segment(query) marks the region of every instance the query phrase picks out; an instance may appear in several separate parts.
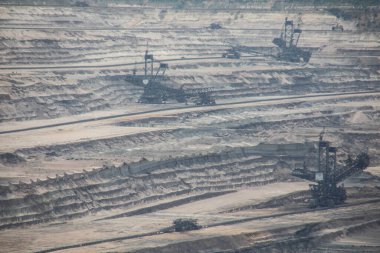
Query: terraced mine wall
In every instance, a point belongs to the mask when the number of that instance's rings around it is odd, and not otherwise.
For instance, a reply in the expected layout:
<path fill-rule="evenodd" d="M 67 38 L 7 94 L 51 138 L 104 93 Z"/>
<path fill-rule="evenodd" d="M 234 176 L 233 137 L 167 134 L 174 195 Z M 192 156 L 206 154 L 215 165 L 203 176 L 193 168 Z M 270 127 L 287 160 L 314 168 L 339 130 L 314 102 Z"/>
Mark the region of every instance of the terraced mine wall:
<path fill-rule="evenodd" d="M 137 66 L 137 75 L 141 75 L 143 56 L 148 41 L 150 52 L 161 61 L 168 60 L 170 67 L 166 74 L 177 88 L 213 88 L 213 97 L 220 103 L 224 99 L 230 99 L 268 95 L 304 94 L 308 93 L 377 90 L 380 77 L 378 71 L 379 62 L 378 34 L 368 32 L 356 26 L 356 19 L 342 20 L 345 30 L 341 32 L 332 31 L 331 26 L 336 22 L 337 16 L 326 8 L 352 6 L 341 1 L 327 6 L 303 1 L 234 1 L 239 9 L 229 8 L 224 1 L 194 1 L 194 6 L 198 6 L 195 2 L 212 2 L 204 8 L 183 9 L 179 8 L 155 9 L 154 3 L 174 4 L 179 1 L 116 1 L 113 8 L 89 8 L 75 7 L 77 2 L 98 6 L 107 1 L 68 1 L 62 3 L 73 7 L 35 6 L 2 5 L 0 46 L 3 50 L 0 65 L 2 72 L 0 76 L 0 122 L 17 120 L 44 119 L 108 109 L 133 106 L 142 94 L 144 87 L 130 83 L 126 80 Z M 271 40 L 280 34 L 281 25 L 286 15 L 293 18 L 299 11 L 291 10 L 286 14 L 281 8 L 292 8 L 300 5 L 304 11 L 303 33 L 298 45 L 314 52 L 307 65 L 281 62 L 271 57 L 253 56 L 243 52 L 241 59 L 230 59 L 222 58 L 230 43 L 265 52 L 276 50 Z M 1 1 L 5 3 L 35 5 L 44 5 L 43 1 Z M 207 28 L 211 23 L 218 21 L 224 28 L 215 30 Z M 53 5 L 62 1 L 44 1 Z M 129 5 L 137 4 L 130 8 L 121 8 Z M 322 10 L 316 10 L 316 6 L 321 6 Z"/>
<path fill-rule="evenodd" d="M 278 228 L 263 232 L 261 231 L 256 232 L 230 236 L 220 236 L 192 241 L 183 241 L 159 247 L 151 248 L 147 248 L 128 252 L 141 253 L 151 253 L 182 252 L 187 253 L 200 252 L 204 252 L 203 249 L 208 248 L 207 252 L 220 253 L 273 253 L 277 252 L 288 253 L 306 253 L 347 252 L 378 252 L 379 247 L 370 245 L 349 245 L 343 244 L 333 245 L 329 245 L 330 242 L 337 238 L 356 233 L 358 234 L 372 227 L 376 227 L 380 225 L 379 214 L 370 214 L 367 218 L 359 217 L 343 218 L 321 223 L 309 223 L 283 228 Z M 330 228 L 335 225 L 335 229 Z"/>
<path fill-rule="evenodd" d="M 187 157 L 182 157 L 159 161 L 143 161 L 131 164 L 124 164 L 118 167 L 105 167 L 89 171 L 40 180 L 29 183 L 12 184 L 2 189 L 0 204 L 0 229 L 24 225 L 28 225 L 51 221 L 59 219 L 63 220 L 81 217 L 93 212 L 121 207 L 134 207 L 140 204 L 182 195 L 187 196 L 195 196 L 194 199 L 203 198 L 202 193 L 216 193 L 246 187 L 258 186 L 275 182 L 281 180 L 277 172 L 287 166 L 281 160 L 286 157 L 302 158 L 313 146 L 312 142 L 305 144 L 277 145 L 263 144 L 255 147 L 230 149 L 225 152 Z"/>
<path fill-rule="evenodd" d="M 124 6 L 128 5 L 133 6 L 163 7 L 174 8 L 198 7 L 219 8 L 247 8 L 268 9 L 274 9 L 289 8 L 293 9 L 305 7 L 314 7 L 316 8 L 332 6 L 345 6 L 349 8 L 353 6 L 358 7 L 377 5 L 377 0 L 249 0 L 251 1 L 243 0 L 236 0 L 232 1 L 228 0 L 209 0 L 207 1 L 191 0 L 127 0 L 123 1 L 117 0 L 99 1 L 93 0 L 52 0 L 48 1 L 40 0 L 3 0 L 2 3 L 12 5 L 24 5 L 47 6 L 61 6 L 84 7 L 113 7 Z"/>

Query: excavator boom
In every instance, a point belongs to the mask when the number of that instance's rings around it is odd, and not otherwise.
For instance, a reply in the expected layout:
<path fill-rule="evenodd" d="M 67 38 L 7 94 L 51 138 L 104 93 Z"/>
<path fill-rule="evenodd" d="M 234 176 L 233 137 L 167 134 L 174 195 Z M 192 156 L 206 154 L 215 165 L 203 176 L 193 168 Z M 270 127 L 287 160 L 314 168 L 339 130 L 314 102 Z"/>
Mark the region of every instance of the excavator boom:
<path fill-rule="evenodd" d="M 370 165 L 370 159 L 367 153 L 363 152 L 358 155 L 353 159 L 349 156 L 344 166 L 337 167 L 337 148 L 330 146 L 329 142 L 323 140 L 324 131 L 322 131 L 320 135 L 318 147 L 319 152 L 318 155 L 318 170 L 314 171 L 308 170 L 305 166 L 302 169 L 298 168 L 293 170 L 292 175 L 304 179 L 311 181 L 315 184 L 310 184 L 310 191 L 312 198 L 310 207 L 322 206 L 322 207 L 335 205 L 344 203 L 347 197 L 343 185 L 337 185 L 356 173 L 364 171 Z"/>

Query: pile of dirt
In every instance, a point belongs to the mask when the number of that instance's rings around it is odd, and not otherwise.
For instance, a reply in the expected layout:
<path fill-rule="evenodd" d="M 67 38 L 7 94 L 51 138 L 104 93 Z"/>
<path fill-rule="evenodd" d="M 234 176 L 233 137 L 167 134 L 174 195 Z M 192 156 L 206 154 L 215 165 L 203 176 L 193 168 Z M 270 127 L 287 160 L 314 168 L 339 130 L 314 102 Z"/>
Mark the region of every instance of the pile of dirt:
<path fill-rule="evenodd" d="M 349 123 L 354 124 L 363 124 L 370 123 L 371 121 L 371 120 L 367 115 L 360 111 L 356 112 L 348 119 L 348 121 Z"/>
<path fill-rule="evenodd" d="M 17 164 L 23 162 L 25 162 L 25 159 L 22 157 L 14 153 L 0 153 L 0 163 L 3 164 L 11 165 L 12 164 Z"/>

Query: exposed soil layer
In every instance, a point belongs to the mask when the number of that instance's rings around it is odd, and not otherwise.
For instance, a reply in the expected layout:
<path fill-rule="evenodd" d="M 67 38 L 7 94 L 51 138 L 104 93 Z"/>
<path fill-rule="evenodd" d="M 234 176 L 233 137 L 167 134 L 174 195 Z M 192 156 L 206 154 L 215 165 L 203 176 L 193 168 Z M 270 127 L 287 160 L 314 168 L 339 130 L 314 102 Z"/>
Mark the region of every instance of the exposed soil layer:
<path fill-rule="evenodd" d="M 38 1 L 20 1 L 22 5 L 13 5 L 4 0 L 0 8 L 0 237 L 0 248 L 6 252 L 127 252 L 144 253 L 211 252 L 215 253 L 260 252 L 379 252 L 380 212 L 380 55 L 377 4 L 367 0 L 368 8 L 353 6 L 346 1 L 274 1 L 127 1 Z M 370 168 L 344 181 L 348 198 L 345 204 L 329 208 L 309 209 L 309 182 L 290 176 L 291 169 L 304 166 L 312 170 L 317 168 L 317 140 L 323 128 L 325 133 L 324 138 L 338 149 L 337 166 L 342 166 L 348 154 L 367 152 L 370 157 Z M 147 47 L 155 59 L 170 64 L 166 73 L 172 87 L 187 90 L 207 87 L 216 101 L 216 106 L 198 106 L 170 101 L 166 104 L 138 104 L 144 85 L 130 80 L 135 69 L 141 78 L 143 56 Z M 303 30 L 298 46 L 313 53 L 309 63 L 293 63 L 281 61 L 269 55 L 278 53 L 271 40 L 280 35 L 285 16 L 301 24 Z M 197 219 L 201 227 L 198 231 L 173 232 L 172 222 L 179 218 Z M 240 59 L 221 58 L 228 48 L 243 45 Z M 344 27 L 343 31 L 331 30 L 337 21 Z M 210 29 L 210 23 L 220 23 L 221 29 Z M 262 52 L 266 55 L 250 54 L 247 49 Z"/>
<path fill-rule="evenodd" d="M 131 207 L 139 203 L 144 203 L 179 195 L 220 191 L 250 186 L 254 186 L 272 183 L 277 180 L 276 169 L 283 167 L 274 160 L 258 158 L 254 149 L 238 149 L 218 154 L 212 154 L 205 156 L 188 157 L 155 162 L 143 161 L 139 163 L 117 167 L 107 167 L 89 172 L 79 173 L 36 182 L 31 184 L 12 184 L 7 189 L 3 188 L 1 204 L 1 228 L 5 228 L 27 224 L 34 224 L 59 219 L 69 219 L 83 216 L 89 213 L 106 209 L 125 207 Z"/>
<path fill-rule="evenodd" d="M 314 53 L 309 64 L 300 64 L 280 62 L 270 57 L 254 56 L 244 53 L 241 59 L 227 59 L 220 57 L 231 45 L 244 45 L 256 50 L 273 51 L 272 39 L 278 36 L 285 16 L 295 17 L 299 11 L 278 12 L 239 10 L 200 10 L 195 12 L 177 9 L 123 8 L 76 8 L 3 6 L 0 44 L 3 49 L 0 65 L 0 94 L 4 99 L 0 100 L 0 121 L 6 121 L 53 118 L 105 109 L 133 107 L 142 93 L 143 86 L 127 82 L 126 77 L 137 67 L 138 74 L 142 74 L 142 65 L 133 62 L 141 63 L 148 42 L 150 51 L 158 60 L 171 59 L 168 74 L 175 85 L 187 89 L 212 87 L 215 100 L 273 95 L 298 94 L 317 92 L 372 90 L 378 88 L 379 78 L 379 33 L 360 33 L 352 20 L 343 21 L 345 32 L 330 31 L 336 17 L 328 12 L 305 12 L 302 17 L 304 32 L 299 42 L 299 46 L 313 49 Z M 224 29 L 213 30 L 206 27 L 217 19 Z M 211 59 L 190 60 L 198 57 Z"/>

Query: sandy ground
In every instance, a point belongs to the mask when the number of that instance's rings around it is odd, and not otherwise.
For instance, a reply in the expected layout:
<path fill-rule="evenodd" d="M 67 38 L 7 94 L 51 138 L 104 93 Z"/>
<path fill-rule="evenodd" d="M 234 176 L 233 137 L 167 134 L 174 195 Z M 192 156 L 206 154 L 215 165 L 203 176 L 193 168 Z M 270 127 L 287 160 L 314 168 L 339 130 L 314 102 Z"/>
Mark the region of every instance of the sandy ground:
<path fill-rule="evenodd" d="M 273 197 L 287 194 L 296 191 L 307 190 L 310 185 L 306 182 L 295 182 L 291 184 L 287 183 L 277 183 L 264 186 L 257 189 L 251 189 L 241 190 L 235 193 L 228 194 L 223 196 L 215 197 L 211 199 L 207 200 L 197 201 L 197 205 L 191 204 L 182 205 L 178 207 L 172 208 L 168 210 L 158 212 L 157 215 L 176 215 L 178 216 L 191 214 L 193 217 L 198 215 L 203 216 L 201 215 L 215 214 L 241 206 L 257 204 Z"/>
<path fill-rule="evenodd" d="M 272 58 L 250 55 L 254 58 L 231 59 L 185 60 L 192 57 L 220 57 L 224 51 L 232 45 L 240 45 L 256 47 L 272 47 L 272 38 L 280 34 L 280 30 L 285 17 L 296 19 L 298 11 L 279 12 L 240 10 L 196 10 L 195 12 L 171 9 L 163 10 L 144 8 L 135 9 L 121 8 L 87 9 L 44 7 L 31 7 L 1 6 L 1 12 L 3 17 L 2 34 L 5 49 L 0 72 L 1 77 L 0 94 L 9 95 L 11 103 L 2 103 L 1 119 L 7 121 L 48 118 L 53 118 L 108 108 L 117 110 L 124 107 L 134 107 L 142 88 L 125 82 L 125 76 L 131 74 L 135 62 L 141 62 L 148 42 L 150 52 L 154 54 L 156 59 L 179 59 L 170 63 L 169 74 L 178 87 L 184 84 L 189 87 L 213 87 L 217 92 L 225 90 L 230 96 L 237 92 L 242 99 L 246 95 L 254 97 L 260 94 L 270 95 L 286 93 L 286 89 L 296 93 L 298 89 L 290 86 L 306 82 L 310 87 L 308 92 L 319 91 L 350 90 L 346 83 L 360 81 L 360 89 L 368 89 L 367 81 L 375 82 L 379 80 L 379 74 L 372 67 L 378 63 L 378 33 L 357 32 L 354 21 L 340 20 L 345 28 L 345 32 L 332 32 L 331 27 L 336 21 L 336 17 L 325 11 L 305 11 L 302 20 L 304 32 L 299 42 L 300 46 L 315 48 L 314 56 L 308 65 L 280 62 Z M 219 22 L 224 29 L 214 30 L 206 28 L 213 22 Z M 330 87 L 320 87 L 322 83 L 332 83 Z M 138 73 L 142 73 L 142 65 L 137 65 Z M 301 75 L 294 70 L 305 71 L 305 76 Z M 250 92 L 239 92 L 240 87 Z M 43 67 L 58 67 L 55 69 L 43 69 Z M 242 56 L 251 56 L 244 52 Z"/>
<path fill-rule="evenodd" d="M 138 116 L 127 116 L 114 119 L 102 120 L 94 122 L 82 123 L 76 124 L 72 126 L 61 126 L 39 130 L 33 130 L 33 135 L 28 131 L 17 133 L 4 134 L 0 136 L 0 142 L 5 143 L 0 149 L 3 152 L 13 152 L 19 149 L 41 146 L 47 146 L 57 144 L 64 144 L 89 140 L 96 139 L 108 138 L 151 131 L 168 130 L 171 128 L 118 127 L 114 125 L 120 122 L 126 122 L 140 119 L 170 116 L 184 113 L 210 111 L 225 109 L 247 107 L 257 107 L 266 105 L 286 103 L 295 103 L 320 101 L 330 97 L 328 96 L 325 98 L 318 97 L 304 98 L 286 99 L 274 102 L 271 101 L 267 102 L 259 102 L 231 105 L 218 105 L 210 107 L 189 108 L 175 109 L 169 111 L 157 113 L 149 113 Z M 52 120 L 50 121 L 45 120 L 32 123 L 24 123 L 18 124 L 16 128 L 10 127 L 14 123 L 4 123 L 3 130 L 19 129 L 20 126 L 37 126 L 55 124 L 64 121 L 58 120 Z M 346 98 L 368 96 L 368 94 L 361 94 L 357 95 L 337 95 L 332 98 Z"/>
<path fill-rule="evenodd" d="M 243 51 L 241 59 L 222 59 L 221 55 L 231 46 L 242 45 L 268 50 L 272 46 L 272 39 L 280 34 L 280 29 L 286 16 L 294 19 L 299 11 L 223 10 L 199 10 L 187 11 L 171 9 L 165 11 L 153 8 L 71 8 L 16 6 L 0 6 L 1 23 L 0 92 L 0 132 L 136 112 L 142 114 L 14 133 L 0 134 L 0 152 L 10 152 L 26 160 L 22 162 L 0 162 L 0 185 L 49 177 L 98 168 L 108 164 L 118 165 L 139 160 L 143 157 L 153 160 L 203 153 L 220 152 L 232 147 L 250 147 L 262 144 L 294 144 L 317 140 L 319 134 L 325 126 L 327 139 L 339 148 L 341 163 L 346 154 L 367 151 L 371 158 L 371 166 L 364 177 L 359 176 L 346 183 L 359 199 L 349 199 L 348 203 L 377 198 L 378 178 L 372 176 L 380 176 L 380 153 L 379 47 L 379 32 L 359 31 L 354 21 L 341 19 L 345 32 L 330 31 L 337 18 L 327 11 L 306 10 L 302 16 L 303 30 L 299 45 L 313 50 L 313 57 L 308 64 L 282 62 L 271 57 L 255 56 Z M 120 208 L 102 211 L 71 220 L 58 220 L 35 225 L 0 230 L 0 252 L 30 252 L 59 246 L 149 232 L 170 226 L 174 219 L 182 217 L 197 218 L 202 225 L 245 218 L 264 216 L 307 208 L 305 202 L 272 208 L 252 209 L 229 213 L 223 211 L 264 202 L 283 195 L 309 189 L 309 182 L 286 181 L 252 188 L 238 188 L 236 192 L 141 215 L 108 220 L 97 220 L 129 211 L 182 199 L 186 194 L 139 204 L 129 209 Z M 338 229 L 345 229 L 356 222 L 355 217 L 362 217 L 358 223 L 379 219 L 379 202 L 262 219 L 231 225 L 217 226 L 189 232 L 163 234 L 135 239 L 117 241 L 67 250 L 60 252 L 124 252 L 182 242 L 208 238 L 211 246 L 215 237 L 248 234 L 261 231 L 261 236 L 247 236 L 250 243 L 272 237 L 268 230 L 308 224 L 314 222 L 324 224 L 334 219 L 346 219 L 314 233 L 328 234 Z M 196 88 L 212 87 L 217 106 L 190 108 L 183 104 L 144 105 L 136 103 L 144 87 L 126 81 L 126 76 L 131 74 L 135 62 L 140 62 L 148 44 L 155 58 L 169 60 L 168 74 L 176 87 Z M 331 239 L 331 245 L 362 245 L 377 246 L 378 224 L 368 229 Z M 267 101 L 260 100 L 302 95 L 370 91 L 373 95 L 359 94 Z M 206 27 L 213 22 L 219 22 L 224 29 L 213 30 Z M 281 157 L 272 163 L 287 161 L 293 169 L 297 162 Z M 38 209 L 20 211 L 21 215 L 38 214 Z M 217 179 L 211 171 L 208 181 L 210 186 Z M 174 108 L 163 112 L 143 113 L 150 110 Z M 115 189 L 104 189 L 104 200 Z M 193 57 L 218 57 L 213 59 L 188 60 Z M 245 104 L 225 105 L 221 103 L 246 101 Z M 141 64 L 136 64 L 138 74 L 142 73 Z M 173 181 L 162 181 L 169 188 Z M 278 173 L 289 174 L 288 169 Z M 67 207 L 67 213 L 76 212 Z M 32 193 L 28 204 L 34 200 Z"/>
<path fill-rule="evenodd" d="M 146 132 L 151 132 L 163 130 L 168 130 L 171 128 L 154 128 L 132 127 L 121 127 L 106 125 L 92 125 L 86 124 L 83 126 L 65 126 L 47 130 L 37 130 L 33 131 L 33 134 L 28 133 L 7 135 L 8 136 L 2 136 L 1 141 L 6 144 L 2 146 L 2 152 L 11 152 L 19 149 L 43 146 L 47 146 L 61 144 L 65 144 L 88 141 L 95 139 L 103 139 L 136 134 Z M 18 143 L 16 147 L 13 144 Z"/>
<path fill-rule="evenodd" d="M 367 170 L 367 172 L 369 172 L 374 175 L 379 176 L 380 176 L 380 167 L 369 167 Z"/>
<path fill-rule="evenodd" d="M 113 251 L 122 251 L 127 250 L 127 251 L 141 248 L 141 242 L 144 242 L 144 248 L 163 246 L 167 244 L 204 238 L 210 238 L 225 235 L 238 235 L 244 233 L 249 233 L 271 229 L 298 225 L 306 223 L 304 222 L 320 222 L 327 221 L 332 218 L 341 218 L 347 216 L 347 210 L 335 210 L 333 211 L 327 211 L 309 214 L 284 216 L 280 218 L 275 218 L 265 219 L 258 221 L 247 222 L 235 225 L 222 226 L 218 227 L 210 228 L 198 231 L 155 236 L 152 236 L 148 238 L 135 239 L 120 241 L 116 244 L 112 243 L 107 243 L 81 249 L 77 250 L 60 251 L 63 252 L 80 252 Z M 354 213 L 359 216 L 365 209 L 369 213 L 378 212 L 378 207 L 371 207 L 365 205 L 359 208 L 354 208 L 349 211 L 351 215 Z M 266 214 L 270 214 L 270 210 L 266 210 Z"/>
<path fill-rule="evenodd" d="M 272 214 L 284 212 L 276 208 L 272 209 L 268 208 L 264 209 L 222 214 L 224 210 L 249 204 L 256 204 L 268 199 L 292 192 L 308 189 L 308 182 L 294 182 L 290 183 L 277 183 L 265 186 L 239 190 L 237 192 L 173 208 L 155 213 L 110 220 L 94 221 L 98 219 L 113 215 L 118 212 L 112 211 L 103 212 L 73 221 L 59 222 L 43 225 L 37 225 L 26 228 L 6 230 L 0 232 L 0 244 L 9 252 L 34 251 L 53 247 L 97 240 L 143 233 L 156 230 L 170 225 L 172 220 L 181 217 L 188 217 L 197 218 L 202 225 L 239 218 L 264 216 Z M 163 246 L 170 243 L 216 237 L 220 236 L 239 235 L 245 233 L 251 233 L 259 231 L 265 231 L 276 228 L 284 228 L 314 222 L 321 222 L 348 217 L 360 216 L 364 209 L 368 216 L 379 212 L 379 204 L 369 204 L 346 208 L 342 208 L 303 214 L 291 215 L 275 218 L 269 218 L 260 220 L 203 229 L 199 231 L 152 236 L 136 239 L 123 240 L 110 243 L 103 243 L 91 246 L 57 252 L 100 252 L 127 251 L 141 248 Z M 347 240 L 355 244 L 369 240 L 373 240 L 373 245 L 378 245 L 373 238 L 375 229 L 360 235 L 354 235 L 348 239 L 342 238 L 338 242 L 343 243 Z"/>
<path fill-rule="evenodd" d="M 58 222 L 46 225 L 37 225 L 27 228 L 15 229 L 0 231 L 0 244 L 9 252 L 16 251 L 30 251 L 62 245 L 73 244 L 77 242 L 89 241 L 136 234 L 154 231 L 163 227 L 169 226 L 174 219 L 180 217 L 195 217 L 199 219 L 200 224 L 205 225 L 211 223 L 234 219 L 237 215 L 227 214 L 217 214 L 232 207 L 237 207 L 246 204 L 256 204 L 266 199 L 289 193 L 295 191 L 306 190 L 309 185 L 305 182 L 297 183 L 277 183 L 265 186 L 239 190 L 235 193 L 228 194 L 206 200 L 198 201 L 190 204 L 172 208 L 157 213 L 121 218 L 110 220 L 95 221 L 95 220 L 117 214 L 118 210 L 106 211 L 73 221 L 62 222 Z M 210 232 L 200 231 L 200 234 L 206 233 L 209 236 L 221 235 L 219 228 L 215 229 L 211 229 Z M 23 243 L 15 244 L 15 238 Z M 235 233 L 233 228 L 229 233 Z M 262 213 L 270 214 L 268 212 L 262 212 Z"/>

